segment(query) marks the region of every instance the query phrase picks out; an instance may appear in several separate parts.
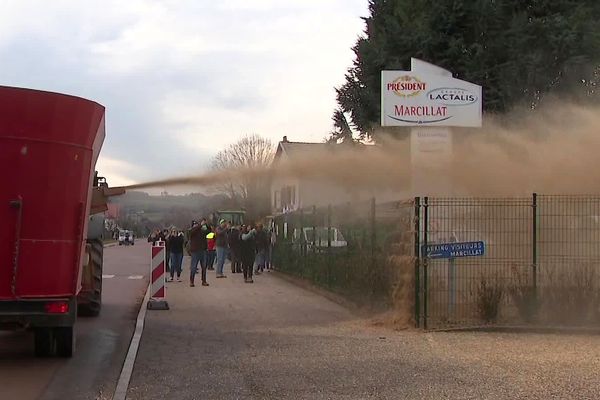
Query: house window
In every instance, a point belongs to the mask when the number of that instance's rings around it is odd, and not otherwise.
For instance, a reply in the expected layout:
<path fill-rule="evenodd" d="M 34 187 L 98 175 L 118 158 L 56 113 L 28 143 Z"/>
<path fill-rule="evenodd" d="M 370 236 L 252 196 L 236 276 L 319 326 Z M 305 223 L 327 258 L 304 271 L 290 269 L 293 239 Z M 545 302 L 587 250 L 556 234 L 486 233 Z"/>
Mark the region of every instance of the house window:
<path fill-rule="evenodd" d="M 297 187 L 293 186 L 291 188 L 291 200 L 290 204 L 295 206 L 297 204 L 296 197 L 296 188 Z"/>
<path fill-rule="evenodd" d="M 280 198 L 281 209 L 295 209 L 297 204 L 296 197 L 296 190 L 295 186 L 286 186 L 281 189 Z"/>
<path fill-rule="evenodd" d="M 281 199 L 280 192 L 278 191 L 274 191 L 273 204 L 274 209 L 278 209 L 281 208 Z"/>
<path fill-rule="evenodd" d="M 281 206 L 284 207 L 289 206 L 291 203 L 291 192 L 290 187 L 283 187 L 281 190 Z"/>

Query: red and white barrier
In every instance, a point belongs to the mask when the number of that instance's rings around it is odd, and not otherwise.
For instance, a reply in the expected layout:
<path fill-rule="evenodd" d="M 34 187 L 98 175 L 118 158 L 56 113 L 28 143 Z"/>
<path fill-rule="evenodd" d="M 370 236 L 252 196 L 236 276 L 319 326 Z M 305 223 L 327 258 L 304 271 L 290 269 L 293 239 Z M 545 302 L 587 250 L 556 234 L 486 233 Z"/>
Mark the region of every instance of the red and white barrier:
<path fill-rule="evenodd" d="M 169 309 L 168 304 L 166 301 L 166 289 L 165 285 L 166 277 L 166 251 L 164 242 L 161 241 L 152 246 L 151 255 L 151 275 L 150 300 L 148 303 L 148 309 Z"/>

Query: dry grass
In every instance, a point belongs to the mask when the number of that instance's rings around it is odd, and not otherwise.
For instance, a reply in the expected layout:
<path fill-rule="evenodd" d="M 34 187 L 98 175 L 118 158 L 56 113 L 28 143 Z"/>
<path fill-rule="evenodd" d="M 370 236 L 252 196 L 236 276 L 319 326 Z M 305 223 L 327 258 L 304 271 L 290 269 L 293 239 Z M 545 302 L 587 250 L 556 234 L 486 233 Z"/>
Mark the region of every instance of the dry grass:
<path fill-rule="evenodd" d="M 478 317 L 486 323 L 492 323 L 496 322 L 500 311 L 501 302 L 505 294 L 505 288 L 496 277 L 495 279 L 491 279 L 481 278 L 478 285 L 476 295 Z"/>

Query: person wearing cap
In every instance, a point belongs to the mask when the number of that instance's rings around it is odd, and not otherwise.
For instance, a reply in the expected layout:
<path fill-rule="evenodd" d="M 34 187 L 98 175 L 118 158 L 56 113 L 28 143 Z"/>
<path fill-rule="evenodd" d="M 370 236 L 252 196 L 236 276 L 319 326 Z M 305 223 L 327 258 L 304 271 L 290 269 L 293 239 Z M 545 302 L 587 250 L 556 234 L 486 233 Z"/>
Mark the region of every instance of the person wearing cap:
<path fill-rule="evenodd" d="M 215 229 L 216 260 L 216 278 L 226 278 L 224 271 L 224 265 L 227 252 L 227 239 L 228 229 L 227 222 L 223 219 L 221 219 L 218 226 Z"/>

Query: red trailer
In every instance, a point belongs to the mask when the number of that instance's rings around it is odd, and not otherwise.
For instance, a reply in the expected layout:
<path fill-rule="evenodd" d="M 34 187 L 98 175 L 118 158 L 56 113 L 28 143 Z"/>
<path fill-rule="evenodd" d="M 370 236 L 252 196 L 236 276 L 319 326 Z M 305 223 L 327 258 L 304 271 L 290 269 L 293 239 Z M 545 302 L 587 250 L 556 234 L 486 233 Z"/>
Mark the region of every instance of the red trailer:
<path fill-rule="evenodd" d="M 54 355 L 71 356 L 75 341 L 74 326 L 78 309 L 77 298 L 79 293 L 81 311 L 94 315 L 100 311 L 102 247 L 103 218 L 93 221 L 90 213 L 104 211 L 107 189 L 95 176 L 95 165 L 105 136 L 104 107 L 97 103 L 81 98 L 60 94 L 20 88 L 0 87 L 0 328 L 33 328 L 35 333 L 35 351 L 38 356 Z M 88 225 L 96 227 L 88 232 Z"/>

